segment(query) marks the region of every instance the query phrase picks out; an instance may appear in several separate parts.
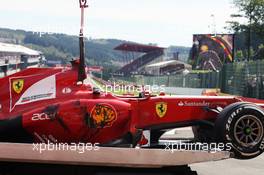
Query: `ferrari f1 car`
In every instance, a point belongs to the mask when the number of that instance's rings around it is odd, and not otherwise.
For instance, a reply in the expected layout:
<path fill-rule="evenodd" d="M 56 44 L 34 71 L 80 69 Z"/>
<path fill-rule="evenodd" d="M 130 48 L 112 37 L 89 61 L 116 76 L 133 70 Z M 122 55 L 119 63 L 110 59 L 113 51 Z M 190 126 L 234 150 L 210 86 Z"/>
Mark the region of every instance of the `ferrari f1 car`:
<path fill-rule="evenodd" d="M 231 144 L 234 157 L 238 159 L 248 159 L 253 158 L 261 154 L 264 150 L 264 101 L 232 96 L 156 96 L 142 92 L 139 97 L 118 97 L 111 94 L 102 92 L 95 90 L 89 85 L 82 83 L 86 77 L 84 57 L 84 51 L 83 30 L 81 27 L 80 36 L 80 59 L 71 62 L 73 66 L 64 68 L 30 68 L 6 77 L 0 79 L 0 142 L 20 142 L 25 143 L 44 142 L 48 141 L 62 143 L 100 143 L 101 146 L 122 147 L 133 147 L 144 144 L 148 141 L 148 147 L 151 148 L 157 145 L 162 134 L 170 129 L 189 126 L 194 128 L 195 142 L 218 143 L 226 143 Z M 86 0 L 80 0 L 82 12 L 86 5 Z M 151 132 L 147 140 L 144 131 Z"/>

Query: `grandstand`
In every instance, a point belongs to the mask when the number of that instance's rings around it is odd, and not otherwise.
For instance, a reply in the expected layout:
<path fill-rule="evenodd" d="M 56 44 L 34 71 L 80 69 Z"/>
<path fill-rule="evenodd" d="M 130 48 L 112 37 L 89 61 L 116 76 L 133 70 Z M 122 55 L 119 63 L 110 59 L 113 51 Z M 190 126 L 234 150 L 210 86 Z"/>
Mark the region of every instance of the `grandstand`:
<path fill-rule="evenodd" d="M 147 72 L 147 74 L 154 75 L 160 75 L 177 74 L 181 74 L 184 70 L 188 70 L 188 71 L 192 70 L 192 66 L 179 60 L 169 59 L 171 60 L 168 60 L 152 64 L 149 65 L 145 67 L 145 72 Z"/>
<path fill-rule="evenodd" d="M 42 53 L 38 51 L 36 51 L 20 45 L 11 44 L 3 43 L 0 42 L 0 77 L 7 76 L 5 75 L 11 74 L 29 67 L 38 67 L 42 58 Z"/>
<path fill-rule="evenodd" d="M 127 64 L 119 70 L 116 73 L 116 75 L 128 76 L 132 74 L 146 74 L 146 73 L 143 68 L 147 65 L 152 64 L 156 62 L 162 61 L 163 59 L 164 52 L 164 48 L 150 45 L 146 45 L 131 43 L 125 43 L 116 47 L 115 50 L 117 50 L 125 52 L 133 52 L 140 53 L 140 56 L 137 58 L 132 60 Z"/>

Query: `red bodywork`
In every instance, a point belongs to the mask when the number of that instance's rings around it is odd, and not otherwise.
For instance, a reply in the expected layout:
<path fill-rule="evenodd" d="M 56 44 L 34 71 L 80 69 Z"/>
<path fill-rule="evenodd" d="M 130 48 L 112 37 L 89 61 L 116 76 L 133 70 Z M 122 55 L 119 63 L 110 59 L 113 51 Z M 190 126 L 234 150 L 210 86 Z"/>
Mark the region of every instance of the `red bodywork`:
<path fill-rule="evenodd" d="M 147 96 L 143 98 L 129 97 L 116 97 L 111 94 L 101 93 L 94 93 L 90 85 L 83 84 L 77 85 L 77 72 L 75 68 L 31 68 L 0 79 L 0 102 L 1 106 L 0 121 L 5 121 L 17 118 L 21 118 L 21 127 L 34 138 L 34 142 L 45 142 L 48 140 L 59 142 L 76 142 L 107 143 L 121 138 L 128 133 L 135 135 L 138 129 L 146 130 L 151 129 L 155 129 L 159 130 L 187 126 L 192 126 L 195 122 L 206 121 L 214 121 L 218 114 L 208 109 L 224 108 L 233 103 L 241 101 L 248 101 L 256 103 L 264 107 L 263 101 L 258 100 L 246 99 L 230 96 L 199 96 L 195 97 L 187 96 Z"/>

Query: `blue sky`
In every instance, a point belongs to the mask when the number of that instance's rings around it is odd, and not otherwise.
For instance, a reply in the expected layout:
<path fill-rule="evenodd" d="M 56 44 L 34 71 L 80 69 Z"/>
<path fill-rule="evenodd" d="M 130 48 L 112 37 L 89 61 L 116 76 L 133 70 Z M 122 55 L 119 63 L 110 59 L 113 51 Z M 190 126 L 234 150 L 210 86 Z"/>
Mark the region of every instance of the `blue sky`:
<path fill-rule="evenodd" d="M 187 46 L 191 46 L 192 42 L 192 34 L 197 33 L 210 33 L 214 30 L 212 27 L 215 21 L 217 33 L 224 33 L 228 32 L 223 28 L 228 24 L 224 23 L 230 19 L 230 15 L 236 11 L 232 4 L 232 0 L 88 0 L 90 7 L 86 10 L 85 29 L 85 36 L 95 38 L 112 38 L 128 40 L 144 43 L 156 43 L 161 46 L 178 45 Z M 49 32 L 73 34 L 78 34 L 80 22 L 79 20 L 80 14 L 78 0 L 0 0 L 0 27 L 29 30 L 39 32 Z"/>

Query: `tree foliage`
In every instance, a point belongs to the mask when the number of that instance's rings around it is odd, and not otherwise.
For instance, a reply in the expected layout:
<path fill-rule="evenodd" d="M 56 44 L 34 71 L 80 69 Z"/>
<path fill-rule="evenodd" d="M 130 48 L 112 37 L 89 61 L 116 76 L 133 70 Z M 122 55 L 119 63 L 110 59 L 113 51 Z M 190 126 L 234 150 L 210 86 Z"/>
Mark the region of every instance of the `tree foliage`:
<path fill-rule="evenodd" d="M 233 21 L 229 21 L 229 29 L 230 29 L 236 33 L 235 44 L 235 48 L 243 53 L 242 55 L 239 53 L 237 56 L 243 56 L 249 60 L 250 59 L 261 58 L 258 56 L 257 58 L 256 54 L 259 53 L 259 45 L 260 45 L 264 43 L 264 0 L 233 0 L 233 3 L 238 10 L 238 13 L 230 15 L 233 19 Z"/>
<path fill-rule="evenodd" d="M 264 0 L 233 0 L 234 5 L 238 8 L 239 12 L 236 14 L 231 15 L 232 18 L 242 18 L 243 22 L 244 20 L 246 22 L 244 23 L 239 22 L 236 20 L 229 22 L 230 24 L 231 29 L 232 29 L 236 32 L 244 32 L 248 30 L 250 27 L 250 31 L 251 30 L 261 37 L 263 37 L 264 33 Z"/>

